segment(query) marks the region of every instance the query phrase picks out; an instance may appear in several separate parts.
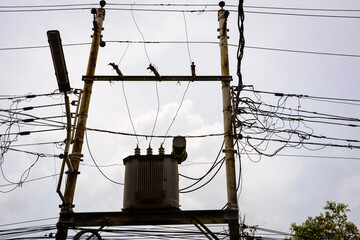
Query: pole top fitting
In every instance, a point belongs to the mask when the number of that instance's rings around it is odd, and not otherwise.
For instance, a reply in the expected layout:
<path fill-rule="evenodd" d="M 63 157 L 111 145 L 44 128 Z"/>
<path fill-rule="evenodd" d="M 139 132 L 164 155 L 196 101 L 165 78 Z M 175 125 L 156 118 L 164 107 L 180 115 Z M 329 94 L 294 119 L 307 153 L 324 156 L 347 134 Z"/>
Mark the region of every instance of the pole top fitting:
<path fill-rule="evenodd" d="M 100 2 L 101 9 L 102 8 L 106 5 L 106 1 L 102 0 Z"/>
<path fill-rule="evenodd" d="M 225 5 L 225 2 L 224 1 L 220 1 L 219 4 L 219 5 L 222 9 Z"/>

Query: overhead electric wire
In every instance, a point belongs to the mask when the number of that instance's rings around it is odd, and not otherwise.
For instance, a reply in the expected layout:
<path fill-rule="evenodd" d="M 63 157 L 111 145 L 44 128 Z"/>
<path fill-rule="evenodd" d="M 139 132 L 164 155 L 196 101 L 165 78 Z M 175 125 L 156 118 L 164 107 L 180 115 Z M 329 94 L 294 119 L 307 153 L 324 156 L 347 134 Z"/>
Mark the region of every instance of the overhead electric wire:
<path fill-rule="evenodd" d="M 155 81 L 156 94 L 157 104 L 157 108 L 156 115 L 154 121 L 153 127 L 151 133 L 151 135 L 149 143 L 149 147 L 151 147 L 151 143 L 153 138 L 154 133 L 158 118 L 160 110 L 160 100 L 158 86 L 158 81 Z"/>
<path fill-rule="evenodd" d="M 246 5 L 243 7 L 248 8 L 266 9 L 277 10 L 285 10 L 304 11 L 323 11 L 332 12 L 330 11 L 339 12 L 360 12 L 360 9 L 344 9 L 318 8 L 310 8 L 292 7 L 278 7 L 262 6 Z"/>
<path fill-rule="evenodd" d="M 153 12 L 170 12 L 174 13 L 183 12 L 195 13 L 214 12 L 218 12 L 218 9 L 206 9 L 206 4 L 203 9 L 171 9 L 149 8 L 135 8 L 131 7 L 135 4 L 130 4 L 131 8 L 121 8 L 107 7 L 106 10 L 109 11 L 130 11 Z M 315 17 L 332 18 L 355 19 L 359 19 L 360 16 L 350 15 L 340 15 L 318 14 L 296 13 L 282 12 L 258 11 L 245 10 L 244 12 L 250 14 L 261 14 L 276 15 L 306 17 Z M 93 7 L 83 7 L 80 6 L 76 7 L 67 7 L 47 8 L 43 8 L 33 9 L 35 8 L 27 9 L 8 9 L 2 10 L 0 7 L 0 13 L 14 13 L 37 12 L 41 12 L 64 11 L 72 11 L 85 10 L 89 10 Z M 233 9 L 229 9 L 228 12 L 238 12 L 238 10 Z M 281 8 L 276 10 L 282 10 Z M 347 10 L 343 12 L 348 12 Z"/>
<path fill-rule="evenodd" d="M 142 6 L 165 7 L 171 7 L 176 6 L 176 7 L 180 6 L 185 7 L 216 7 L 220 6 L 217 4 L 205 3 L 201 4 L 197 3 L 107 3 L 107 6 Z M 256 8 L 260 9 L 283 10 L 307 11 L 320 11 L 351 12 L 360 12 L 360 9 L 345 9 L 323 8 L 315 8 L 293 7 L 286 7 L 266 6 L 244 5 L 244 8 Z M 74 4 L 60 4 L 26 5 L 4 5 L 0 6 L 0 8 L 36 8 L 57 7 L 65 7 L 88 6 L 98 6 L 98 4 L 92 3 L 76 3 Z M 231 8 L 237 8 L 237 5 L 230 4 L 226 4 L 226 7 Z"/>
<path fill-rule="evenodd" d="M 309 17 L 328 18 L 334 18 L 351 19 L 360 19 L 360 16 L 348 15 L 333 15 L 315 14 L 296 13 L 274 12 L 256 11 L 255 11 L 244 10 L 245 13 L 256 14 L 274 15 L 285 16 L 290 16 L 305 17 Z M 236 12 L 233 10 L 228 10 L 231 11 Z"/>
<path fill-rule="evenodd" d="M 152 63 L 149 57 L 146 47 L 145 38 L 143 34 L 138 25 L 133 12 L 133 8 L 131 4 L 131 13 L 133 21 L 135 25 L 143 40 L 144 50 L 149 63 L 149 64 L 153 64 Z"/>
<path fill-rule="evenodd" d="M 14 111 L 28 111 L 40 108 L 45 108 L 57 106 L 62 106 L 66 105 L 63 103 L 59 103 L 61 104 L 50 104 L 44 105 L 30 106 L 24 107 L 13 109 L 0 109 L 3 111 L 9 110 Z"/>
<path fill-rule="evenodd" d="M 19 152 L 28 154 L 33 155 L 39 156 L 42 157 L 51 157 L 51 158 L 55 157 L 59 157 L 59 155 L 44 153 L 32 151 L 30 151 L 18 149 L 11 147 L 7 147 L 7 150 Z"/>
<path fill-rule="evenodd" d="M 213 179 L 218 173 L 225 161 L 225 157 L 223 157 L 220 161 L 219 159 L 220 155 L 222 152 L 225 142 L 226 141 L 223 141 L 219 151 L 212 165 L 208 170 L 203 176 L 197 178 L 193 177 L 190 177 L 179 173 L 179 176 L 184 177 L 188 179 L 197 181 L 191 184 L 186 187 L 180 189 L 179 192 L 182 193 L 189 193 L 197 190 L 203 187 L 213 180 Z M 218 165 L 218 169 L 216 171 L 210 179 L 206 181 L 206 182 L 195 188 L 188 190 L 187 189 L 191 188 L 197 185 L 211 173 Z"/>
<path fill-rule="evenodd" d="M 88 150 L 88 151 L 92 160 L 100 173 L 108 180 L 113 183 L 117 184 L 118 185 L 123 185 L 125 184 L 116 181 L 108 177 L 100 168 L 94 158 L 90 149 L 87 133 L 85 130 L 85 133 L 86 143 Z"/>
<path fill-rule="evenodd" d="M 329 117 L 329 119 L 333 118 L 337 118 L 341 120 L 348 121 L 353 121 L 357 122 L 358 120 L 357 118 L 345 117 L 343 118 L 345 119 L 340 119 L 343 117 L 339 115 L 330 114 L 314 111 L 310 111 L 296 108 L 292 108 L 280 106 L 277 106 L 269 104 L 262 102 L 261 105 L 262 105 L 270 107 L 277 108 L 285 110 L 294 111 L 300 113 L 314 114 L 315 116 L 317 115 L 327 117 Z M 296 114 L 296 116 L 310 118 L 307 116 Z"/>
<path fill-rule="evenodd" d="M 24 183 L 22 184 L 26 183 L 42 180 L 50 178 L 53 178 L 58 176 L 61 174 L 52 174 L 54 175 L 49 175 L 41 177 L 36 178 L 28 179 L 22 182 Z M 17 183 L 11 183 L 7 184 L 4 184 L 0 185 L 0 187 L 5 187 L 19 184 Z"/>
<path fill-rule="evenodd" d="M 8 180 L 5 176 L 1 164 L 1 171 L 5 180 L 11 184 L 12 184 L 16 185 L 12 188 L 8 190 L 0 190 L 1 193 L 8 193 L 14 191 L 17 187 L 21 187 L 27 179 L 29 177 L 31 169 L 32 169 L 39 160 L 41 156 L 39 155 L 37 155 L 37 157 L 35 161 L 24 171 L 20 177 L 19 181 L 17 182 L 13 182 Z"/>
<path fill-rule="evenodd" d="M 246 45 L 244 48 L 251 49 L 261 50 L 276 51 L 293 53 L 297 53 L 317 55 L 333 56 L 344 57 L 360 57 L 360 54 L 333 53 L 329 52 L 310 51 L 290 49 L 274 48 L 267 47 L 253 46 Z M 147 44 L 214 44 L 218 45 L 220 43 L 215 41 L 146 41 L 120 40 L 109 40 L 105 43 L 127 43 L 142 44 L 146 43 Z M 48 44 L 41 46 L 36 46 L 14 47 L 4 47 L 0 48 L 0 51 L 19 50 L 34 49 L 49 48 Z M 92 43 L 77 43 L 63 44 L 63 47 L 80 46 L 89 45 Z M 229 43 L 228 46 L 231 47 L 238 47 L 238 45 Z M 0 101 L 4 98 L 0 96 Z M 6 100 L 9 97 L 5 97 Z"/>
<path fill-rule="evenodd" d="M 352 145 L 350 144 L 346 145 L 340 144 L 326 143 L 314 142 L 310 142 L 302 141 L 304 142 L 286 140 L 278 139 L 270 139 L 254 137 L 250 136 L 246 136 L 247 142 L 249 143 L 248 139 L 259 140 L 263 140 L 276 142 L 280 142 L 289 144 L 304 145 L 311 145 L 327 147 L 334 147 L 343 148 L 356 149 L 360 149 L 360 146 L 356 145 Z"/>
<path fill-rule="evenodd" d="M 155 135 L 153 136 L 145 134 L 136 134 L 124 132 L 114 131 L 102 129 L 94 128 L 87 127 L 86 130 L 91 131 L 106 133 L 118 135 L 143 137 L 148 138 L 152 137 L 155 138 L 172 138 L 177 137 L 174 135 Z M 208 133 L 210 134 L 192 135 L 182 135 L 183 137 L 188 138 L 198 138 L 215 137 L 224 136 L 224 133 Z"/>
<path fill-rule="evenodd" d="M 175 121 L 182 106 L 187 92 L 190 84 L 191 82 L 190 80 L 187 84 L 186 88 L 183 94 L 179 105 L 171 122 L 165 134 L 162 144 L 164 144 L 166 139 L 167 138 L 169 137 L 168 134 Z"/>
<path fill-rule="evenodd" d="M 59 141 L 55 142 L 46 142 L 32 143 L 22 144 L 18 144 L 16 145 L 12 144 L 11 147 L 16 147 L 31 146 L 49 145 L 57 145 L 64 144 L 64 141 Z"/>
<path fill-rule="evenodd" d="M 133 122 L 131 113 L 128 101 L 125 90 L 124 81 L 121 81 L 122 87 L 123 96 L 124 98 L 127 111 L 130 122 L 133 130 L 134 134 L 129 134 L 127 135 L 131 135 L 136 137 L 137 145 L 139 145 L 138 133 L 137 135 L 135 128 L 135 127 Z M 93 129 L 87 128 L 87 130 L 91 130 Z M 128 134 L 124 134 L 122 135 L 126 135 Z"/>
<path fill-rule="evenodd" d="M 302 116 L 296 117 L 298 116 L 290 115 L 289 113 L 288 117 L 287 117 L 280 116 L 285 114 L 274 114 L 270 111 L 258 110 L 259 111 L 257 114 L 258 116 L 271 117 L 275 117 L 279 119 L 284 120 L 291 122 L 294 121 L 303 122 L 316 123 L 323 124 L 340 126 L 351 127 L 360 127 L 360 124 L 352 124 L 346 123 L 332 122 L 316 120 L 313 120 L 302 118 Z M 251 114 L 249 113 L 244 111 L 243 114 Z M 335 120 L 340 121 L 340 120 L 334 119 L 332 120 Z M 348 121 L 353 121 L 353 120 L 346 120 Z M 354 121 L 358 122 L 358 120 L 356 120 Z M 295 117 L 290 117 L 290 116 L 294 116 Z M 345 120 L 341 120 L 342 121 L 347 121 Z M 315 118 L 317 117 L 312 117 Z M 329 118 L 324 118 L 327 119 Z M 249 126 L 252 127 L 254 126 Z"/>
<path fill-rule="evenodd" d="M 42 97 L 46 96 L 46 97 L 58 95 L 62 95 L 64 93 L 56 92 L 52 92 L 54 93 L 37 94 L 31 94 L 16 96 L 11 96 L 13 95 L 7 96 L 1 96 L 0 94 L 0 100 L 9 100 L 26 99 L 32 99 L 38 97 Z"/>
<path fill-rule="evenodd" d="M 337 115 L 329 114 L 324 114 L 316 112 L 306 111 L 305 110 L 301 111 L 300 110 L 300 109 L 290 109 L 292 110 L 298 112 L 296 115 L 289 113 L 283 113 L 285 112 L 280 113 L 276 113 L 270 110 L 266 110 L 258 108 L 259 109 L 254 109 L 250 107 L 248 108 L 242 107 L 241 109 L 241 113 L 244 114 L 249 114 L 251 113 L 245 111 L 248 109 L 253 112 L 255 111 L 258 112 L 264 113 L 264 115 L 269 114 L 266 116 L 278 116 L 276 117 L 286 116 L 290 120 L 296 120 L 296 118 L 303 120 L 310 119 L 321 119 L 338 121 L 353 122 L 360 122 L 360 118 L 355 118 Z M 299 114 L 302 112 L 309 114 L 310 113 L 314 115 L 305 115 Z M 285 110 L 291 110 L 287 108 L 286 108 L 282 108 Z M 268 106 L 270 105 L 265 105 Z"/>
<path fill-rule="evenodd" d="M 17 222 L 12 223 L 0 224 L 0 227 L 6 227 L 16 225 L 27 224 L 37 222 L 41 222 L 51 220 L 55 220 L 59 218 L 57 217 L 51 217 L 47 218 L 37 219 L 32 220 Z"/>
<path fill-rule="evenodd" d="M 29 135 L 33 133 L 42 133 L 46 132 L 57 131 L 63 130 L 65 129 L 65 125 L 64 127 L 51 129 L 34 130 L 29 131 L 13 132 L 5 134 L 7 135 L 17 135 L 24 136 Z"/>
<path fill-rule="evenodd" d="M 296 94 L 286 93 L 274 92 L 259 90 L 250 90 L 246 88 L 244 88 L 243 91 L 247 91 L 251 92 L 269 94 L 274 95 L 280 97 L 289 97 L 306 98 L 315 99 L 326 100 L 330 100 L 344 102 L 356 102 L 360 103 L 360 99 L 339 98 L 332 97 L 316 96 L 315 96 L 304 94 Z"/>

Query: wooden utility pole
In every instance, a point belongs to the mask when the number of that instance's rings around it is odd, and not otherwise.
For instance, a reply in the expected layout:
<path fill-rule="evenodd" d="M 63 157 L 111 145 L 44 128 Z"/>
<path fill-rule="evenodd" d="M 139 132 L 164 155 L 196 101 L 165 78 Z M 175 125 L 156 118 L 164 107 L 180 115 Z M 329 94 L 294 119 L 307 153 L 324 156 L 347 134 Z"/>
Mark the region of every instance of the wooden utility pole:
<path fill-rule="evenodd" d="M 227 209 L 232 210 L 238 210 L 238 206 L 236 186 L 235 161 L 234 153 L 235 153 L 233 141 L 232 120 L 232 112 L 230 92 L 230 81 L 222 81 L 223 114 L 224 124 L 224 136 L 225 146 L 224 153 L 225 151 L 226 169 L 227 191 Z M 228 44 L 227 27 L 227 19 L 229 12 L 223 9 L 225 2 L 220 2 L 220 6 L 221 8 L 218 12 L 219 30 L 220 47 L 221 61 L 221 72 L 222 76 L 229 76 Z M 231 240 L 236 240 L 240 238 L 239 229 L 239 224 L 238 220 L 229 223 L 229 231 Z"/>
<path fill-rule="evenodd" d="M 79 166 L 80 161 L 82 156 L 82 150 L 83 142 L 88 114 L 90 99 L 91 98 L 93 82 L 91 81 L 85 81 L 84 85 L 80 108 L 73 147 L 70 156 L 71 163 L 73 167 L 73 171 L 68 173 L 64 195 L 64 201 L 61 207 L 60 213 L 69 213 L 73 212 L 73 201 L 75 190 Z M 94 76 L 98 53 L 99 48 L 101 40 L 101 33 L 103 29 L 103 23 L 105 16 L 105 9 L 103 8 L 105 4 L 102 0 L 101 8 L 97 9 L 92 12 L 95 16 L 93 23 L 94 27 L 94 32 L 92 38 L 92 42 L 86 75 L 89 76 Z M 63 240 L 67 238 L 67 234 L 68 230 L 67 226 L 62 226 L 60 222 L 58 225 L 58 231 L 56 235 L 56 240 Z"/>

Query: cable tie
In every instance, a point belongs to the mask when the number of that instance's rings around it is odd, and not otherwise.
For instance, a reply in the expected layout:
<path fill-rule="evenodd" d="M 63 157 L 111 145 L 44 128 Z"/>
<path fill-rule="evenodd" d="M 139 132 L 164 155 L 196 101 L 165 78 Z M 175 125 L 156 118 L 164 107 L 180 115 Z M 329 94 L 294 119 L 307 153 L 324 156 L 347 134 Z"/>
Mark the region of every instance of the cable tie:
<path fill-rule="evenodd" d="M 33 110 L 35 108 L 33 107 L 24 107 L 23 109 L 24 111 Z"/>
<path fill-rule="evenodd" d="M 33 95 L 27 95 L 26 98 L 34 98 L 38 95 L 31 94 Z"/>
<path fill-rule="evenodd" d="M 18 134 L 22 136 L 26 135 L 30 135 L 30 131 L 23 131 L 25 132 L 21 132 Z"/>

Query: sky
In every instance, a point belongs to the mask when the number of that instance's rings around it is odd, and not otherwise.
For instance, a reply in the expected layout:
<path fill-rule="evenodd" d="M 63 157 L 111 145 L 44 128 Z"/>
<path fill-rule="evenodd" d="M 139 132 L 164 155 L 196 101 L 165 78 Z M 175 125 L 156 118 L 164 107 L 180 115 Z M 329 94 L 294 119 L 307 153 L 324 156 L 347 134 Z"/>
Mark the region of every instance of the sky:
<path fill-rule="evenodd" d="M 305 1 L 256 0 L 244 2 L 245 10 L 244 34 L 246 45 L 241 67 L 244 85 L 252 85 L 256 90 L 342 99 L 358 99 L 360 67 L 359 2 L 354 0 L 337 1 L 327 0 Z M 260 157 L 242 140 L 241 149 L 241 191 L 239 195 L 239 210 L 248 225 L 288 232 L 291 222 L 300 223 L 322 211 L 327 201 L 341 202 L 349 205 L 349 220 L 360 226 L 359 149 L 328 147 L 286 148 L 273 157 Z M 116 75 L 115 71 L 108 65 L 111 61 L 117 64 L 124 75 L 153 75 L 147 68 L 150 63 L 155 65 L 160 75 L 191 75 L 190 63 L 195 62 L 197 75 L 221 75 L 220 52 L 217 42 L 218 29 L 217 11 L 219 7 L 176 7 L 144 6 L 148 9 L 206 10 L 202 12 L 136 11 L 138 7 L 113 5 L 117 1 L 108 1 L 102 36 L 107 46 L 100 48 L 95 75 Z M 0 37 L 0 109 L 58 104 L 63 102 L 63 95 L 43 96 L 14 102 L 6 97 L 52 93 L 58 88 L 46 34 L 47 30 L 60 30 L 71 87 L 79 90 L 84 86 L 81 77 L 85 75 L 90 48 L 93 16 L 88 5 L 79 10 L 51 11 L 9 12 L 20 8 L 3 8 L 7 6 L 30 6 L 28 1 L 12 1 L 2 0 L 0 4 L 0 18 L 2 33 Z M 164 135 L 170 126 L 169 135 L 199 135 L 223 132 L 221 85 L 217 82 L 137 82 L 95 82 L 93 89 L 87 126 L 94 129 L 132 133 L 131 120 L 137 133 L 148 135 Z M 0 226 L 32 220 L 52 218 L 45 223 L 56 223 L 61 201 L 56 192 L 61 161 L 58 157 L 43 157 L 9 150 L 5 153 L 1 162 L 0 191 L 9 193 L 0 193 Z M 123 187 L 107 180 L 95 167 L 89 151 L 106 176 L 117 182 L 123 182 L 124 174 L 123 158 L 132 155 L 137 143 L 144 154 L 150 144 L 156 153 L 163 141 L 166 153 L 171 153 L 171 139 L 135 137 L 89 131 L 87 135 L 89 148 L 84 144 L 84 158 L 76 188 L 74 203 L 76 212 L 107 211 L 121 211 L 122 205 Z M 179 166 L 179 173 L 193 177 L 200 177 L 208 170 L 221 148 L 223 137 L 187 138 L 188 159 Z M 195 192 L 180 194 L 181 209 L 221 209 L 226 203 L 226 179 L 224 166 L 209 184 Z M 316 100 L 305 98 L 288 98 L 286 103 L 289 107 L 359 119 L 359 105 Z M 236 67 L 237 61 L 236 55 L 239 36 L 237 25 L 236 1 L 225 1 L 230 11 L 228 22 L 230 73 L 233 77 L 232 85 L 237 85 Z M 336 125 L 309 123 L 301 128 L 319 135 L 345 139 L 358 139 L 359 131 L 356 127 L 343 127 Z M 17 145 L 63 141 L 67 135 L 64 130 L 32 133 L 27 136 L 18 136 L 12 144 Z M 64 149 L 58 144 L 37 145 L 13 147 L 26 151 L 59 155 Z M 62 116 L 65 110 L 61 105 L 35 109 L 25 113 L 39 117 Z M 11 132 L 46 130 L 55 128 L 50 126 L 13 125 Z M 35 5 L 78 4 L 97 4 L 96 1 L 65 1 L 37 1 Z M 252 6 L 262 7 L 349 10 L 359 11 L 326 11 L 250 8 Z M 260 94 L 263 102 L 276 105 L 279 98 L 269 94 Z M 271 153 L 279 147 L 271 142 L 262 152 Z M 138 43 L 144 41 L 175 41 L 180 43 Z M 180 177 L 180 188 L 188 186 L 189 182 Z M 298 15 L 274 14 L 261 14 L 260 12 L 294 13 Z M 0 127 L 2 137 L 8 129 L 3 123 Z M 250 92 L 243 92 L 243 96 L 257 97 Z M 218 3 L 209 1 L 198 2 L 204 5 Z M 136 1 L 136 4 L 156 2 L 152 1 Z M 173 1 L 170 3 L 191 3 L 187 1 Z M 15 185 L 25 178 L 30 181 Z M 239 176 L 239 166 L 237 158 L 237 176 Z M 70 95 L 71 100 L 76 100 L 76 95 Z"/>

